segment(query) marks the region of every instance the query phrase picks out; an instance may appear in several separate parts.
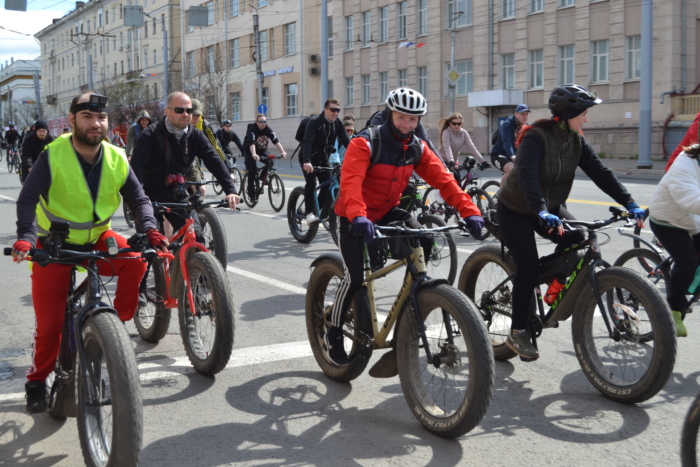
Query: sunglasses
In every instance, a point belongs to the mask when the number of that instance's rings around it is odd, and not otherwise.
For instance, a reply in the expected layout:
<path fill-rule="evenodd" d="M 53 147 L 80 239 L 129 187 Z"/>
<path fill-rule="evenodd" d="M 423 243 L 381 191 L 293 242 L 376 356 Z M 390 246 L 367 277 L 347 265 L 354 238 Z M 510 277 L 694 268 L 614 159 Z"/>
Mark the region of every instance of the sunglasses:
<path fill-rule="evenodd" d="M 326 108 L 329 110 L 334 113 L 339 113 L 341 109 L 339 108 Z"/>
<path fill-rule="evenodd" d="M 184 112 L 186 112 L 188 114 L 192 114 L 193 112 L 193 108 L 174 107 L 172 110 L 177 114 L 181 114 Z"/>
<path fill-rule="evenodd" d="M 462 122 L 453 122 L 455 121 L 449 123 L 452 125 L 457 126 L 461 126 L 462 124 Z"/>
<path fill-rule="evenodd" d="M 264 124 L 268 123 L 267 122 L 266 120 L 261 120 L 263 121 L 258 120 L 257 123 Z"/>

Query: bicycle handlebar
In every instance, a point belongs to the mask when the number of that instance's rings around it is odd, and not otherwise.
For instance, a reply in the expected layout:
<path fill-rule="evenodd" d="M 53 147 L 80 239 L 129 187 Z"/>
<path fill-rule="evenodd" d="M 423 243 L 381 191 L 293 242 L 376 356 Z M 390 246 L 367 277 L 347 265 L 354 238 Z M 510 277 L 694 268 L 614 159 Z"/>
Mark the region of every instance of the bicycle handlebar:
<path fill-rule="evenodd" d="M 613 215 L 612 217 L 606 220 L 592 221 L 592 222 L 576 220 L 561 219 L 562 223 L 571 226 L 582 226 L 589 230 L 597 230 L 616 222 L 628 219 L 628 211 L 612 206 L 608 209 Z"/>
<path fill-rule="evenodd" d="M 228 207 L 228 202 L 224 199 L 218 201 L 204 202 L 198 203 L 199 196 L 198 192 L 185 199 L 188 201 L 174 202 L 159 202 L 153 201 L 152 204 L 156 214 L 162 214 L 173 209 L 185 209 L 194 210 L 200 207 L 211 206 L 218 208 L 219 207 Z"/>
<path fill-rule="evenodd" d="M 389 238 L 385 235 L 381 235 L 382 231 L 387 232 L 399 232 L 411 235 L 421 235 L 429 233 L 441 232 L 451 230 L 462 229 L 463 220 L 459 224 L 455 224 L 436 227 L 415 229 L 399 225 L 393 226 L 383 226 L 375 225 L 375 234 L 376 238 Z"/>

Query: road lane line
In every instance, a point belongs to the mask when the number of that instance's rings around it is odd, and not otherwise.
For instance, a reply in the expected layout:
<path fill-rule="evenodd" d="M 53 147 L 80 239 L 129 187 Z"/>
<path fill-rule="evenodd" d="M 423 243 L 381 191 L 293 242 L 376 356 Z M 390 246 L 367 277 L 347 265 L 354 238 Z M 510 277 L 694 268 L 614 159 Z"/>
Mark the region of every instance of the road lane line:
<path fill-rule="evenodd" d="M 296 294 L 306 295 L 306 288 L 301 287 L 290 284 L 255 273 L 228 265 L 226 269 L 227 271 L 244 277 L 263 282 L 265 283 Z"/>
<path fill-rule="evenodd" d="M 15 202 L 18 200 L 15 199 L 4 195 L 0 195 L 0 198 Z"/>

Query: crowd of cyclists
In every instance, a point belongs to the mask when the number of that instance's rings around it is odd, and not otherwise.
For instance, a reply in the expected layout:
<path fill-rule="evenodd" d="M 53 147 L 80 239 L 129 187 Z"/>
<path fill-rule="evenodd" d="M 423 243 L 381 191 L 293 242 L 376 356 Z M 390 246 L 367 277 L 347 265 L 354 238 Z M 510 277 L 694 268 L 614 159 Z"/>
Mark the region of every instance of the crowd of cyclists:
<path fill-rule="evenodd" d="M 259 163 L 271 164 L 268 147 L 272 141 L 283 158 L 288 155 L 263 113 L 248 125 L 242 139 L 232 130 L 232 122 L 226 119 L 215 133 L 203 116 L 201 103 L 180 91 L 167 96 L 163 119 L 154 122 L 146 111 L 139 112 L 128 131 L 125 151 L 109 143 L 107 98 L 91 90 L 73 98 L 68 117 L 73 132 L 51 137 L 45 122 L 38 120 L 22 142 L 23 187 L 17 202 L 17 238 L 11 253 L 17 262 L 27 259 L 29 250 L 41 245 L 53 220 L 71 224 L 67 241 L 74 250 L 106 250 L 107 238 L 114 238 L 120 246 L 126 241 L 111 229 L 111 218 L 123 200 L 135 216 L 137 231 L 145 233 L 153 247 L 164 252 L 168 239 L 159 231 L 151 202 L 180 202 L 190 194 L 185 181 L 202 180 L 202 163 L 222 187 L 229 208 L 235 209 L 240 200 L 227 163 L 234 155 L 231 142 L 243 156 L 248 174 L 255 174 Z M 323 217 L 314 204 L 314 189 L 330 175 L 314 168 L 341 165 L 340 194 L 334 209 L 339 221 L 339 249 L 346 270 L 335 299 L 324 339 L 329 360 L 340 367 L 349 364 L 341 329 L 354 296 L 363 282 L 363 248 L 375 240 L 375 226 L 401 222 L 414 229 L 422 226 L 398 204 L 414 172 L 441 193 L 443 200 L 458 210 L 464 231 L 479 240 L 485 222 L 478 208 L 460 187 L 452 169 L 463 146 L 479 161 L 482 170 L 491 166 L 474 145 L 458 112 L 440 121 L 440 141 L 435 148 L 422 121 L 429 107 L 425 97 L 413 89 L 402 87 L 389 92 L 383 110 L 374 114 L 364 129 L 357 130 L 354 117 L 339 118 L 342 107 L 338 99 L 327 99 L 320 114 L 306 120 L 299 161 L 305 181 L 306 223 L 312 227 Z M 581 86 L 569 85 L 554 88 L 547 101 L 551 116 L 528 125 L 529 107 L 520 104 L 494 137 L 490 161 L 504 173 L 496 205 L 496 220 L 515 265 L 512 325 L 505 345 L 530 362 L 540 357 L 527 325 L 540 264 L 535 234 L 556 243 L 556 251 L 583 240 L 580 230 L 564 230 L 561 219 L 574 219 L 564 204 L 571 191 L 576 169 L 580 168 L 598 187 L 623 207 L 640 225 L 647 215 L 609 169 L 605 167 L 581 132 L 591 108 L 603 102 Z M 54 265 L 32 269 L 32 295 L 36 316 L 33 362 L 27 373 L 27 412 L 36 413 L 47 411 L 46 379 L 57 356 L 69 270 L 68 265 Z M 697 148 L 680 153 L 678 168 L 696 175 L 684 181 L 685 195 L 693 197 L 694 203 L 684 201 L 675 184 L 662 184 L 666 190 L 651 212 L 652 227 L 661 241 L 677 245 L 668 251 L 672 256 L 700 251 L 700 203 L 700 173 Z M 114 305 L 122 322 L 132 319 L 139 303 L 139 292 L 146 267 L 141 261 L 125 261 L 113 260 L 108 275 L 118 276 Z M 679 295 L 689 285 L 698 263 L 696 254 L 693 261 L 676 261 L 677 284 L 668 291 L 671 310 L 681 306 Z M 180 229 L 188 212 L 175 210 L 164 214 L 174 229 Z M 21 136 L 11 123 L 3 141 L 10 145 L 19 145 Z M 250 176 L 246 191 L 252 200 L 260 196 Z M 674 311 L 678 336 L 688 333 Z M 420 241 L 428 257 L 430 238 Z M 196 234 L 202 234 L 194 215 Z"/>

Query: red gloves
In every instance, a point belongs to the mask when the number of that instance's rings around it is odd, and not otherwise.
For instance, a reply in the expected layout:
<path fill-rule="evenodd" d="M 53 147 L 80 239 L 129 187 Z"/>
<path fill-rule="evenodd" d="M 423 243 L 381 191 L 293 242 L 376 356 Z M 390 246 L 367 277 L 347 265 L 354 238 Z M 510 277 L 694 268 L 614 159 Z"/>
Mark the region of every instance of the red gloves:
<path fill-rule="evenodd" d="M 153 247 L 158 248 L 167 248 L 167 238 L 155 229 L 151 229 L 145 232 L 148 236 L 149 242 Z"/>
<path fill-rule="evenodd" d="M 13 246 L 13 249 L 18 252 L 28 252 L 32 248 L 32 244 L 26 241 L 16 241 Z"/>

